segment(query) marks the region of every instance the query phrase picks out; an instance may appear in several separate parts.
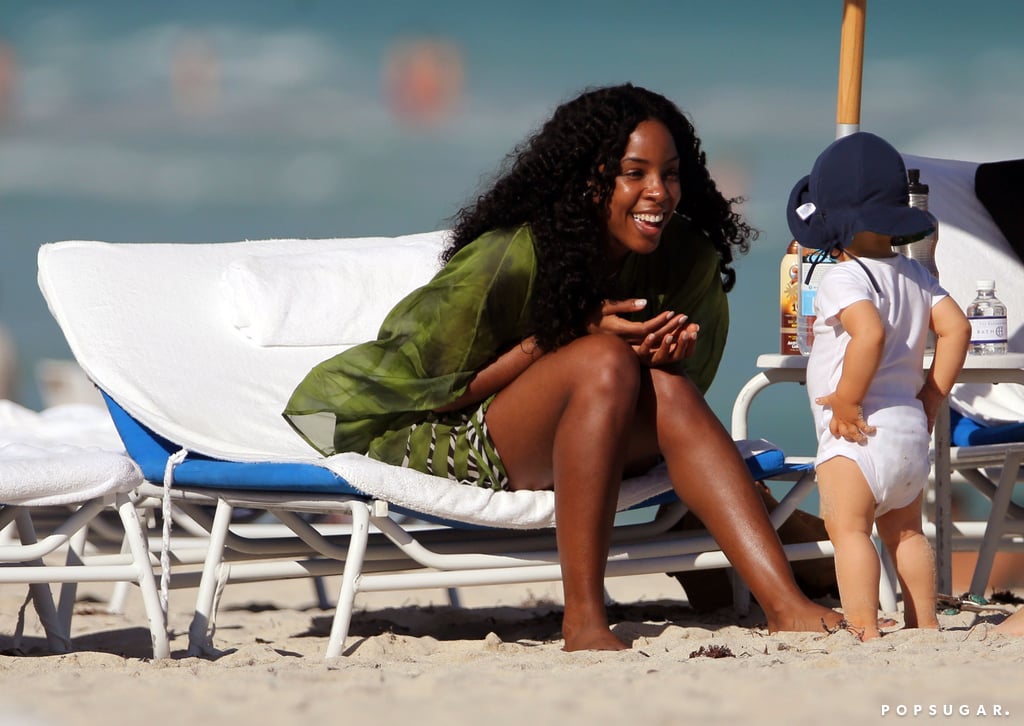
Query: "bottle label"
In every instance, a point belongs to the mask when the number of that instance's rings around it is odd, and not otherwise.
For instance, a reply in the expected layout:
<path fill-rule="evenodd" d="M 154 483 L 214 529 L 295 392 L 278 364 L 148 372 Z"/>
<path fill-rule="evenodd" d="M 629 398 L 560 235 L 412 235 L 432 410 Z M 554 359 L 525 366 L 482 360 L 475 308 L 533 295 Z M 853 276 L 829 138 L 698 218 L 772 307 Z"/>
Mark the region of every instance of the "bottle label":
<path fill-rule="evenodd" d="M 800 268 L 798 255 L 794 253 L 784 255 L 780 268 L 780 354 L 799 354 L 799 348 L 797 344 L 797 324 Z"/>
<path fill-rule="evenodd" d="M 1007 318 L 1003 316 L 986 316 L 984 317 L 970 317 L 970 322 L 972 331 L 970 344 L 1007 343 Z"/>
<path fill-rule="evenodd" d="M 799 347 L 796 328 L 790 329 L 780 329 L 780 353 L 784 355 L 799 355 L 801 351 Z"/>
<path fill-rule="evenodd" d="M 814 267 L 809 280 L 805 282 L 806 271 L 811 263 L 805 262 L 801 270 L 800 303 L 800 314 L 810 318 L 814 318 L 814 300 L 821 281 L 832 268 L 835 260 L 824 260 Z"/>
<path fill-rule="evenodd" d="M 799 278 L 800 292 L 798 306 L 798 344 L 800 352 L 805 355 L 809 354 L 813 341 L 813 327 L 815 319 L 814 302 L 818 287 L 822 279 L 832 268 L 836 262 L 836 258 L 821 255 L 817 250 L 801 247 L 800 280 Z M 818 265 L 813 264 L 812 259 L 819 259 Z M 813 266 L 813 270 L 808 280 L 808 272 Z"/>

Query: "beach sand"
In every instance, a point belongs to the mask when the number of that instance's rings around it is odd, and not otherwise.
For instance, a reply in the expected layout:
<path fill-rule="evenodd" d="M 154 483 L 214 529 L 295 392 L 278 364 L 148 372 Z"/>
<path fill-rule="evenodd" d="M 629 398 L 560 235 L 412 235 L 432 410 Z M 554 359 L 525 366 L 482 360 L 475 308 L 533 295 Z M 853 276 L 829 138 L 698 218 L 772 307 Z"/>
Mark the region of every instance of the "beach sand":
<path fill-rule="evenodd" d="M 1024 661 L 1024 639 L 994 634 L 991 627 L 1016 607 L 940 615 L 941 631 L 894 630 L 878 640 L 861 644 L 850 634 L 768 634 L 757 610 L 739 619 L 728 609 L 701 615 L 690 609 L 677 582 L 664 574 L 608 579 L 614 630 L 633 647 L 624 653 L 564 653 L 559 639 L 560 587 L 554 583 L 460 589 L 461 608 L 450 607 L 444 590 L 360 594 L 344 658 L 324 660 L 332 612 L 318 609 L 311 580 L 229 585 L 223 594 L 214 642 L 224 655 L 205 659 L 185 656 L 194 589 L 170 592 L 171 660 L 149 661 L 149 639 L 138 591 L 132 591 L 123 616 L 105 612 L 110 585 L 82 584 L 73 625 L 75 654 L 48 655 L 36 616 L 29 606 L 20 654 L 12 653 L 12 636 L 25 587 L 0 585 L 0 724 L 86 724 L 159 726 L 163 724 L 414 723 L 419 725 L 764 723 L 769 724 L 869 723 L 930 720 L 961 723 L 1024 722 L 1024 699 L 1017 678 Z M 336 597 L 337 578 L 326 579 L 327 592 Z M 721 649 L 732 655 L 716 658 L 697 654 Z"/>

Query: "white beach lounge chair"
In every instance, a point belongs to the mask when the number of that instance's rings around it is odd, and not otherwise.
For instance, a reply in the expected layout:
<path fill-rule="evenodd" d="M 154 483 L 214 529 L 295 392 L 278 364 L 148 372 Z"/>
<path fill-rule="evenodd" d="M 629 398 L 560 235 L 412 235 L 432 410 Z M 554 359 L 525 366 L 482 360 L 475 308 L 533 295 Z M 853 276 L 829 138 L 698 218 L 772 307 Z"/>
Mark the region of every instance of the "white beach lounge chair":
<path fill-rule="evenodd" d="M 141 465 L 146 481 L 139 491 L 169 498 L 202 521 L 200 506 L 216 502 L 190 635 L 190 652 L 211 652 L 217 592 L 228 582 L 342 573 L 341 590 L 326 655 L 341 655 L 356 592 L 555 580 L 561 576 L 553 537 L 554 499 L 552 492 L 496 492 L 457 484 L 348 453 L 322 458 L 295 434 L 279 413 L 296 383 L 315 364 L 346 347 L 374 336 L 382 318 L 399 298 L 431 277 L 438 267 L 444 232 L 401 237 L 322 240 L 276 240 L 210 244 L 119 244 L 73 241 L 44 245 L 39 252 L 39 285 L 79 364 L 103 392 L 130 455 Z M 609 576 L 727 566 L 727 561 L 707 533 L 668 531 L 685 510 L 672 494 L 663 466 L 623 485 L 619 508 L 670 501 L 653 521 L 617 527 L 607 570 Z M 746 448 L 754 475 L 797 482 L 774 516 L 777 526 L 814 485 L 809 466 L 787 464 L 781 452 L 760 442 Z M 231 513 L 235 506 L 269 510 L 298 537 L 245 539 L 232 530 Z M 330 535 L 301 515 L 340 511 L 352 517 L 348 534 Z M 791 560 L 832 555 L 817 542 L 786 547 Z M 174 571 L 169 585 L 194 584 L 197 573 Z"/>
<path fill-rule="evenodd" d="M 973 300 L 978 279 L 995 279 L 999 298 L 1007 304 L 1009 350 L 1016 353 L 1024 352 L 1024 214 L 1019 201 L 1024 194 L 1024 159 L 987 163 L 940 159 L 905 155 L 906 167 L 921 169 L 921 181 L 929 185 L 929 209 L 939 220 L 939 234 L 935 257 L 941 282 L 963 309 Z M 997 550 L 1024 552 L 1024 508 L 1012 501 L 1015 486 L 1020 482 L 1024 455 L 1024 385 L 1005 383 L 972 383 L 956 385 L 950 395 L 951 418 L 949 468 L 991 502 L 986 521 L 953 521 L 950 547 L 962 551 L 979 551 L 969 592 L 984 596 Z"/>
<path fill-rule="evenodd" d="M 71 623 L 77 582 L 131 582 L 140 586 L 150 629 L 153 658 L 166 658 L 169 654 L 164 611 L 154 577 L 147 541 L 131 495 L 142 482 L 142 473 L 136 464 L 122 453 L 75 442 L 71 423 L 29 410 L 8 401 L 0 402 L 0 583 L 26 583 L 51 651 L 63 654 L 72 650 Z M 86 536 L 103 512 L 116 510 L 124 531 L 124 546 L 121 554 L 99 554 L 86 551 Z M 44 513 L 52 519 L 54 513 L 66 512 L 55 527 L 38 538 L 33 514 Z M 25 613 L 22 608 L 14 636 L 14 649 L 19 649 Z M 55 605 L 50 584 L 61 584 L 59 606 Z M 47 428 L 66 439 L 62 442 L 38 433 Z M 63 565 L 53 562 L 63 554 Z"/>

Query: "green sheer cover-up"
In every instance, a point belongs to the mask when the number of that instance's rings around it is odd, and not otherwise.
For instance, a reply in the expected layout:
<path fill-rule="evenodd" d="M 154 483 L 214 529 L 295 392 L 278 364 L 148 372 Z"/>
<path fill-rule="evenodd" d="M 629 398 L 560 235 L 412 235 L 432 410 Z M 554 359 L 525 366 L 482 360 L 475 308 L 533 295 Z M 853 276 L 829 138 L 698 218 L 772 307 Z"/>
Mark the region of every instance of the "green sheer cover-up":
<path fill-rule="evenodd" d="M 282 413 L 296 431 L 325 456 L 347 451 L 363 453 L 387 463 L 420 467 L 406 459 L 409 444 L 419 423 L 438 420 L 433 411 L 460 397 L 475 372 L 529 335 L 530 302 L 537 268 L 534 241 L 527 225 L 516 229 L 488 232 L 459 251 L 430 282 L 403 298 L 384 319 L 376 340 L 357 345 L 315 366 L 298 385 Z M 676 220 L 665 231 L 659 248 L 649 255 L 629 254 L 615 281 L 617 298 L 646 298 L 648 306 L 631 317 L 641 321 L 666 310 L 684 313 L 700 326 L 696 353 L 677 365 L 704 392 L 710 387 L 725 347 L 730 312 L 718 271 L 719 258 L 710 240 Z"/>

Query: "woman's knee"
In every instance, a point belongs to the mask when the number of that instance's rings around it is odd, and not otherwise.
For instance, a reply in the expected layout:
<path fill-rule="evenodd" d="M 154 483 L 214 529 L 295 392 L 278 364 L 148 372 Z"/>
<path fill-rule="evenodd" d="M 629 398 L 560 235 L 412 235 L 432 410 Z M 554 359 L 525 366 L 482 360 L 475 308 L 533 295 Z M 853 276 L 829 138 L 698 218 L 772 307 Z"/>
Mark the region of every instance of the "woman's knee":
<path fill-rule="evenodd" d="M 641 364 L 639 358 L 630 345 L 617 336 L 606 334 L 591 334 L 578 339 L 571 344 L 574 349 L 571 353 L 578 357 L 579 382 L 589 391 L 600 391 L 607 395 L 626 394 L 635 400 L 641 379 Z"/>

